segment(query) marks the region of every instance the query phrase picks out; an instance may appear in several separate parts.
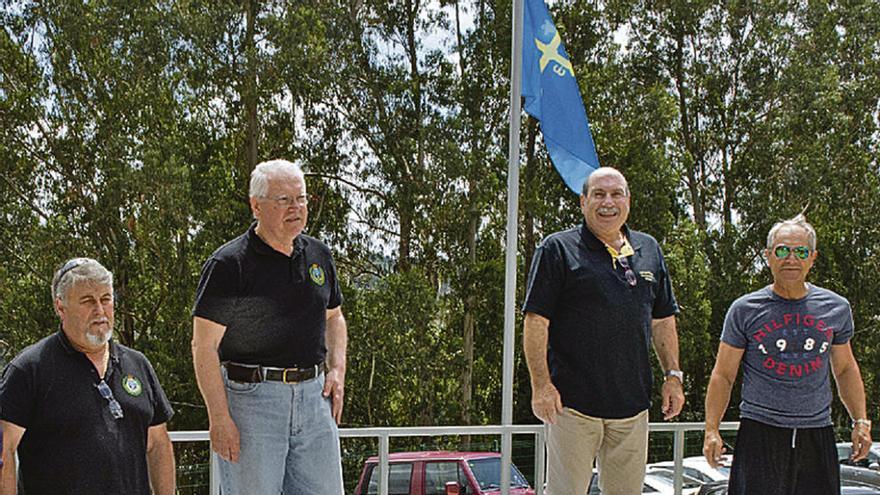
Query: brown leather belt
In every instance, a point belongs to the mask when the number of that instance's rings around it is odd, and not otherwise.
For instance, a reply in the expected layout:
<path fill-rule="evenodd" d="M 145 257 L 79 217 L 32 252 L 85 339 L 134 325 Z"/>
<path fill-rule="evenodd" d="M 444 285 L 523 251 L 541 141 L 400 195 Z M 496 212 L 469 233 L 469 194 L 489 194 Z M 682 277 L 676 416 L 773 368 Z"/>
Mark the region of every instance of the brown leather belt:
<path fill-rule="evenodd" d="M 296 383 L 312 379 L 320 375 L 324 368 L 323 362 L 313 366 L 305 368 L 280 368 L 230 362 L 222 363 L 227 371 L 227 377 L 233 381 L 248 383 L 258 383 L 264 381 L 277 381 L 285 383 Z"/>

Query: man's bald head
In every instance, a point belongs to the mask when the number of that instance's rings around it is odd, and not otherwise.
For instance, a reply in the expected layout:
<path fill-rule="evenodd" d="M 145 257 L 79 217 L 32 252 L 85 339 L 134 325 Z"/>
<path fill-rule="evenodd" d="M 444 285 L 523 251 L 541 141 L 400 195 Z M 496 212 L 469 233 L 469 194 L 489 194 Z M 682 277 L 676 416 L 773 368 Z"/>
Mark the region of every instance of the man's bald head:
<path fill-rule="evenodd" d="M 612 167 L 600 167 L 593 172 L 583 184 L 582 189 L 582 195 L 587 196 L 589 195 L 589 189 L 595 181 L 603 177 L 609 176 L 614 176 L 622 180 L 626 191 L 626 195 L 629 196 L 628 184 L 626 179 L 620 171 Z"/>

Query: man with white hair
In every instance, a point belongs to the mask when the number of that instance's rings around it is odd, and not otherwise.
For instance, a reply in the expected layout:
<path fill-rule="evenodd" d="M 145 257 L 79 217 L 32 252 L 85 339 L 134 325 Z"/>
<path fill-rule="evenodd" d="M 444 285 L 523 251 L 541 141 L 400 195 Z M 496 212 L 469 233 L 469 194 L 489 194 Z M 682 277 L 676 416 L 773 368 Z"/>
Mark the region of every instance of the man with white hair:
<path fill-rule="evenodd" d="M 817 255 L 815 230 L 802 215 L 773 225 L 768 235 L 765 254 L 773 279 L 772 284 L 737 299 L 728 310 L 721 335 L 721 341 L 706 395 L 706 424 L 703 450 L 709 464 L 716 467 L 723 452 L 723 442 L 718 429 L 741 363 L 743 368 L 742 401 L 740 407 L 740 423 L 729 484 L 730 495 L 831 495 L 840 493 L 839 467 L 831 418 L 832 393 L 829 372 L 834 376 L 840 397 L 853 420 L 852 438 L 852 459 L 865 459 L 871 446 L 871 423 L 867 416 L 864 386 L 850 343 L 855 328 L 849 302 L 838 294 L 805 281 Z"/>
<path fill-rule="evenodd" d="M 303 233 L 308 217 L 306 186 L 303 172 L 296 164 L 279 159 L 258 164 L 250 176 L 250 205 L 255 221 L 245 233 L 222 246 L 204 263 L 194 305 L 193 358 L 197 380 L 208 410 L 211 447 L 220 457 L 221 487 L 224 495 L 251 494 L 282 494 L 342 495 L 343 487 L 338 431 L 343 405 L 347 334 L 335 264 L 327 245 Z"/>
<path fill-rule="evenodd" d="M 175 491 L 175 472 L 173 448 L 165 425 L 173 412 L 151 365 L 143 354 L 113 341 L 114 309 L 112 274 L 95 259 L 74 257 L 55 272 L 52 283 L 54 308 L 61 320 L 61 330 L 22 351 L 6 367 L 0 385 L 0 424 L 3 430 L 3 459 L 5 466 L 0 472 L 0 494 L 11 495 L 18 489 L 27 494 L 151 494 L 172 495 Z M 18 454 L 20 479 L 16 480 L 15 450 Z"/>

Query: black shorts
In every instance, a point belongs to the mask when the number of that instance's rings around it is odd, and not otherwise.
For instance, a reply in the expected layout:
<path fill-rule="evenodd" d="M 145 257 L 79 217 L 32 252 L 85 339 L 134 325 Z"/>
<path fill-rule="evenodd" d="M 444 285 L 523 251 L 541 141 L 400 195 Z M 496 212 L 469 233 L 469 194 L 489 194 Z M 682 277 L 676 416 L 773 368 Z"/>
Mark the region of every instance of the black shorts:
<path fill-rule="evenodd" d="M 728 495 L 840 495 L 839 469 L 833 427 L 789 429 L 771 426 L 753 420 L 741 419 L 734 452 L 730 478 Z"/>

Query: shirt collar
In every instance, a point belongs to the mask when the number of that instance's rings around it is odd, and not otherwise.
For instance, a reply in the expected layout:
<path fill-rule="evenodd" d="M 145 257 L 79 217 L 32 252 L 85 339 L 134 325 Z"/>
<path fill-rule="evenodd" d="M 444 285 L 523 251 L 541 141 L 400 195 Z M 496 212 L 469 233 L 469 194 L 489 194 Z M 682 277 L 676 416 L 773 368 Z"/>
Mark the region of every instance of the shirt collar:
<path fill-rule="evenodd" d="M 249 228 L 247 234 L 249 243 L 258 254 L 270 256 L 275 255 L 287 257 L 270 246 L 261 238 L 256 234 L 255 229 L 257 225 L 257 221 L 254 221 Z M 293 251 L 290 258 L 294 258 L 304 247 L 303 235 L 298 235 L 293 241 Z"/>
<path fill-rule="evenodd" d="M 582 239 L 590 250 L 599 251 L 606 251 L 605 243 L 598 239 L 592 231 L 587 227 L 586 222 L 582 222 L 580 232 Z M 633 240 L 630 230 L 626 224 L 624 224 L 621 229 L 625 237 L 632 247 L 633 251 L 638 251 L 641 246 L 638 240 Z"/>
<path fill-rule="evenodd" d="M 57 333 L 58 341 L 62 348 L 67 354 L 82 353 L 73 347 L 72 343 L 71 343 L 59 324 L 59 329 Z M 111 361 L 115 363 L 119 362 L 119 347 L 112 338 L 109 342 L 109 353 Z"/>

